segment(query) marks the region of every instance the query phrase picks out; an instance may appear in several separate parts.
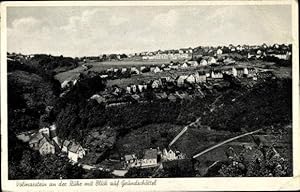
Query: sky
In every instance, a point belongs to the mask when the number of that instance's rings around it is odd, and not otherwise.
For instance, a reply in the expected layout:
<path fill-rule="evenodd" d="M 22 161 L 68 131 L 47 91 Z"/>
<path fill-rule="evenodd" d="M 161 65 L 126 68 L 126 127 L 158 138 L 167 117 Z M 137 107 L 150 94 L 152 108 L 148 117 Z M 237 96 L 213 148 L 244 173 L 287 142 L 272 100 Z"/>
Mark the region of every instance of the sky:
<path fill-rule="evenodd" d="M 8 52 L 14 52 L 26 54 L 42 53 L 75 57 L 86 56 L 93 56 L 112 53 L 132 53 L 136 52 L 183 48 L 188 47 L 226 45 L 274 43 L 292 43 L 291 9 L 290 5 L 201 5 L 199 6 L 165 6 L 153 7 L 149 6 L 139 7 L 37 7 L 8 7 L 7 12 L 7 46 Z"/>

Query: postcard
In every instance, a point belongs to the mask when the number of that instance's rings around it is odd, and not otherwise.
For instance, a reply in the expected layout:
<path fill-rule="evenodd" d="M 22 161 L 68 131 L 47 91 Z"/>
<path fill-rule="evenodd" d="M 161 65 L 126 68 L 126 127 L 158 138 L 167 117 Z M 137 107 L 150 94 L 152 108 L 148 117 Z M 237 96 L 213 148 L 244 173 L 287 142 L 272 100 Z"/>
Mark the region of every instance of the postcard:
<path fill-rule="evenodd" d="M 298 2 L 290 0 L 264 1 L 70 1 L 1 2 L 1 186 L 3 191 L 208 191 L 296 190 L 300 188 L 299 157 L 300 134 L 299 121 L 299 73 Z"/>

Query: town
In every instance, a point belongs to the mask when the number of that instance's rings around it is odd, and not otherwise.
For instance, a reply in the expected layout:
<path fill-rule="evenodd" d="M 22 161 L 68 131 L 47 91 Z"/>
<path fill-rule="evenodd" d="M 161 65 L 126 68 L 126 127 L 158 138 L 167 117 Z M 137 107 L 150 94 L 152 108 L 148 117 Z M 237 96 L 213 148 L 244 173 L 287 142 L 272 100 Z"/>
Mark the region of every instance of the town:
<path fill-rule="evenodd" d="M 288 70 L 291 65 L 292 50 L 291 45 L 280 44 L 268 45 L 264 44 L 252 46 L 247 45 L 237 46 L 231 44 L 227 46 L 186 48 L 182 49 L 127 54 L 103 54 L 99 56 L 77 58 L 73 59 L 79 64 L 73 66 L 69 69 L 56 72 L 55 77 L 60 83 L 60 90 L 59 98 L 64 99 L 73 91 L 77 85 L 89 78 L 99 78 L 105 85 L 105 89 L 95 92 L 87 98 L 86 103 L 94 101 L 108 110 L 112 110 L 138 104 L 149 105 L 155 102 L 169 102 L 174 103 L 197 100 L 202 101 L 212 98 L 216 98 L 209 108 L 209 113 L 214 113 L 213 111 L 223 107 L 225 103 L 216 106 L 221 93 L 231 90 L 241 90 L 245 88 L 250 92 L 255 86 L 265 82 L 290 75 Z M 186 159 L 190 159 L 192 155 L 181 149 L 174 147 L 174 143 L 186 134 L 187 130 L 200 125 L 205 131 L 211 132 L 210 128 L 200 123 L 198 116 L 196 121 L 190 121 L 180 132 L 180 127 L 167 142 L 170 146 L 162 145 L 151 145 L 151 147 L 141 147 L 141 151 L 131 148 L 122 152 L 115 157 L 110 156 L 93 163 L 86 156 L 95 156 L 95 151 L 84 144 L 88 143 L 69 136 L 63 138 L 56 133 L 64 129 L 55 121 L 48 125 L 16 133 L 16 137 L 38 153 L 43 156 L 50 154 L 66 157 L 71 164 L 80 166 L 86 170 L 99 170 L 110 173 L 116 177 L 124 177 L 132 168 L 145 169 L 153 168 L 158 169 L 150 174 L 154 176 L 168 162 L 180 162 Z M 59 57 L 48 55 L 25 55 L 13 53 L 8 53 L 8 67 L 18 64 L 25 66 L 42 58 L 43 62 L 53 59 L 64 59 L 63 55 Z M 99 132 L 97 137 L 104 141 L 107 136 Z M 49 114 L 53 109 L 54 104 L 46 107 Z M 238 97 L 230 99 L 233 103 Z M 248 141 L 247 146 L 253 146 Z M 278 69 L 285 71 L 278 73 Z M 70 63 L 70 58 L 65 61 Z"/>

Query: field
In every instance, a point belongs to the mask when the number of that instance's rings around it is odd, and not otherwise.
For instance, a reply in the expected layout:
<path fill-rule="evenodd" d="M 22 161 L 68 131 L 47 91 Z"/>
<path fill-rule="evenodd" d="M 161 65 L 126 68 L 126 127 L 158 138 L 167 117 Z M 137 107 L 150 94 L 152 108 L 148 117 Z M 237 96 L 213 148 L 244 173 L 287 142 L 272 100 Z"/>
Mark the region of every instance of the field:
<path fill-rule="evenodd" d="M 93 71 L 98 72 L 114 67 L 114 68 L 118 68 L 133 67 L 133 66 L 138 67 L 143 66 L 160 65 L 170 63 L 170 60 L 134 60 L 130 61 L 115 61 L 95 62 L 89 62 L 84 64 L 89 65 L 93 67 L 88 71 Z M 57 79 L 61 82 L 65 81 L 63 80 L 71 79 L 77 76 L 79 73 L 84 71 L 84 67 L 80 66 L 85 63 L 79 63 L 81 64 L 77 68 L 67 71 L 58 74 L 54 77 Z"/>

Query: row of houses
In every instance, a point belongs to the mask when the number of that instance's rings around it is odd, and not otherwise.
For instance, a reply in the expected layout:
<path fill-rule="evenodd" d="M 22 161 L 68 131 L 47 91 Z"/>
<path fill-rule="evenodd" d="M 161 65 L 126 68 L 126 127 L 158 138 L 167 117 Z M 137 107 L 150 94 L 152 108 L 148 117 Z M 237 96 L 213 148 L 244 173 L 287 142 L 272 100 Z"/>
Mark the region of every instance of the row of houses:
<path fill-rule="evenodd" d="M 17 134 L 17 138 L 25 143 L 28 143 L 30 147 L 34 150 L 39 151 L 40 155 L 55 154 L 65 154 L 72 162 L 76 162 L 86 154 L 85 149 L 78 143 L 74 141 L 65 140 L 63 141 L 60 140 L 56 133 L 56 126 L 54 125 L 49 126 L 51 127 L 45 127 L 38 130 L 35 130 L 24 132 Z"/>
<path fill-rule="evenodd" d="M 173 54 L 160 54 L 150 55 L 142 56 L 142 59 L 145 60 L 177 60 L 188 59 L 192 58 L 192 55 L 191 54 L 183 53 L 177 53 Z"/>
<path fill-rule="evenodd" d="M 148 66 L 135 67 L 125 68 L 110 68 L 100 74 L 102 78 L 107 78 L 110 76 L 120 74 L 127 74 L 125 73 L 134 74 L 138 74 L 150 72 L 157 73 L 165 71 L 175 70 L 189 68 L 187 67 L 192 67 L 205 66 L 218 63 L 216 58 L 212 57 L 209 57 L 202 59 L 199 64 L 197 61 L 189 61 L 187 60 L 183 62 L 171 62 L 167 64 L 163 64 L 159 66 L 158 65 Z"/>
<path fill-rule="evenodd" d="M 196 72 L 184 75 L 180 75 L 176 77 L 168 76 L 162 77 L 158 79 L 151 80 L 137 84 L 128 84 L 125 88 L 121 88 L 115 85 L 108 87 L 105 91 L 100 94 L 95 94 L 89 98 L 95 100 L 100 104 L 123 103 L 125 104 L 132 101 L 136 101 L 141 102 L 146 99 L 144 97 L 146 92 L 149 97 L 149 93 L 152 93 L 153 97 L 151 98 L 162 99 L 168 99 L 172 101 L 175 101 L 187 98 L 189 94 L 185 93 L 184 90 L 190 90 L 191 94 L 199 93 L 199 96 L 205 96 L 198 85 L 205 85 L 205 83 L 212 81 L 223 81 L 224 76 L 225 74 L 230 75 L 237 78 L 252 78 L 253 80 L 257 80 L 257 72 L 256 68 L 250 67 L 231 67 L 229 68 L 214 68 L 210 70 L 206 71 L 196 71 Z"/>
<path fill-rule="evenodd" d="M 171 161 L 185 158 L 185 155 L 183 154 L 179 151 L 174 151 L 171 149 L 167 150 L 165 147 L 162 151 L 159 148 L 155 149 L 149 148 L 151 149 L 146 149 L 142 158 L 136 158 L 138 157 L 134 154 L 129 154 L 124 156 L 124 167 L 127 169 L 134 167 L 143 168 L 155 167 L 159 165 L 160 162 Z"/>

